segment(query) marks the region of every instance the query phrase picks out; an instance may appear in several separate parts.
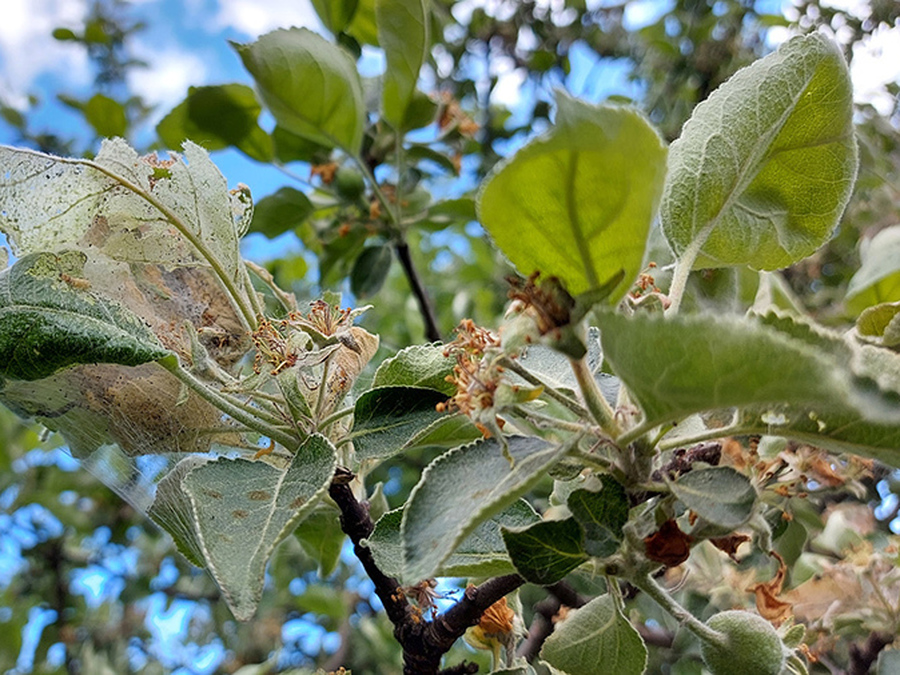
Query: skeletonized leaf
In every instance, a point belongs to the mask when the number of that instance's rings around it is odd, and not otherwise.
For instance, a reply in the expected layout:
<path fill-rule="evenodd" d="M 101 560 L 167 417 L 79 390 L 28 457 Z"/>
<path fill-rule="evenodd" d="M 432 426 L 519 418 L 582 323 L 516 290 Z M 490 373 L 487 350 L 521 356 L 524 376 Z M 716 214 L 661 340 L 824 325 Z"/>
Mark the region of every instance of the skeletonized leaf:
<path fill-rule="evenodd" d="M 548 664 L 570 675 L 576 675 L 597 671 L 598 664 L 602 664 L 603 671 L 620 675 L 639 675 L 644 672 L 647 661 L 647 650 L 642 639 L 628 619 L 621 612 L 610 594 L 596 598 L 581 608 L 569 612 L 565 620 L 557 624 L 553 633 L 548 637 L 541 650 L 541 656 Z"/>
<path fill-rule="evenodd" d="M 122 138 L 104 141 L 95 160 L 61 158 L 29 150 L 0 147 L 0 163 L 7 171 L 0 175 L 0 228 L 7 236 L 16 254 L 78 250 L 88 254 L 91 270 L 85 276 L 110 297 L 114 296 L 144 318 L 144 314 L 128 302 L 135 286 L 160 284 L 153 276 L 172 277 L 185 267 L 212 274 L 237 302 L 249 303 L 244 286 L 245 272 L 239 250 L 238 241 L 250 203 L 244 192 L 230 193 L 225 180 L 204 149 L 188 141 L 184 145 L 184 157 L 172 154 L 171 161 L 162 162 L 154 155 L 140 157 Z M 162 265 L 161 271 L 149 268 Z"/>
<path fill-rule="evenodd" d="M 290 533 L 293 526 L 309 513 L 330 482 L 336 463 L 334 448 L 326 438 L 314 434 L 298 449 L 289 466 L 284 471 L 264 461 L 222 457 L 188 468 L 178 486 L 173 484 L 157 494 L 157 502 L 150 508 L 150 514 L 181 543 L 179 547 L 194 556 L 200 555 L 216 581 L 236 618 L 246 620 L 252 618 L 262 592 L 267 562 L 276 545 Z M 173 527 L 169 515 L 182 513 L 179 527 Z M 184 511 L 185 496 L 190 503 L 190 511 Z"/>
<path fill-rule="evenodd" d="M 561 278 L 573 296 L 598 287 L 624 269 L 624 277 L 607 300 L 611 305 L 619 301 L 641 269 L 649 230 L 662 189 L 666 149 L 657 132 L 637 111 L 622 107 L 588 105 L 559 92 L 556 126 L 547 134 L 531 142 L 494 170 L 478 197 L 479 219 L 501 249 L 525 276 L 535 271 Z"/>
<path fill-rule="evenodd" d="M 400 2 L 393 0 L 376 0 L 375 8 L 379 43 L 385 53 L 387 63 L 383 82 L 382 105 L 383 117 L 392 126 L 401 132 L 406 128 L 405 117 L 416 88 L 419 72 L 428 55 L 429 39 L 428 35 L 429 15 L 425 0 L 407 0 Z"/>
<path fill-rule="evenodd" d="M 858 156 L 852 118 L 852 90 L 848 68 L 836 44 L 819 32 L 787 41 L 778 51 L 739 71 L 697 107 L 669 152 L 668 172 L 660 215 L 666 238 L 679 257 L 690 247 L 701 247 L 694 268 L 749 264 L 756 269 L 780 269 L 809 255 L 831 236 L 850 197 L 857 171 Z"/>
<path fill-rule="evenodd" d="M 38 380 L 75 364 L 108 363 L 133 366 L 162 358 L 170 354 L 140 320 L 124 308 L 92 292 L 89 284 L 82 279 L 85 257 L 80 252 L 70 251 L 57 255 L 53 253 L 35 253 L 21 258 L 10 268 L 0 273 L 0 376 L 21 380 Z"/>
<path fill-rule="evenodd" d="M 405 579 L 418 580 L 432 576 L 457 547 L 479 524 L 515 501 L 531 487 L 546 471 L 570 450 L 566 445 L 554 446 L 538 438 L 510 437 L 509 450 L 514 461 L 512 467 L 496 440 L 490 439 L 455 449 L 439 457 L 429 465 L 411 494 L 403 520 L 402 531 L 405 554 Z"/>
<path fill-rule="evenodd" d="M 255 43 L 234 46 L 254 80 L 260 95 L 280 126 L 292 133 L 328 147 L 339 147 L 352 155 L 358 154 L 363 134 L 365 109 L 361 83 L 354 63 L 347 52 L 304 27 L 277 30 L 261 36 Z"/>

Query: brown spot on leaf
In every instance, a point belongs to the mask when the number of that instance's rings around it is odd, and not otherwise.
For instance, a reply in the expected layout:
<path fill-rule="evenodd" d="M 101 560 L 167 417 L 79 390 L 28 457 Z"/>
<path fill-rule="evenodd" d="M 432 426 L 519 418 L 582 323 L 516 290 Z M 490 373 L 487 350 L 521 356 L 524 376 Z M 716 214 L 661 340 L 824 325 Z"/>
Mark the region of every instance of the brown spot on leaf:
<path fill-rule="evenodd" d="M 220 499 L 224 496 L 219 492 L 214 490 L 206 489 L 202 489 L 202 493 L 206 496 L 215 499 Z"/>
<path fill-rule="evenodd" d="M 232 515 L 236 518 L 241 519 L 245 518 L 249 515 L 248 511 L 241 509 L 237 509 L 232 511 Z"/>
<path fill-rule="evenodd" d="M 250 500 L 257 501 L 269 501 L 272 496 L 269 491 L 261 490 L 254 490 L 249 492 L 247 496 Z"/>
<path fill-rule="evenodd" d="M 297 497 L 290 503 L 290 508 L 297 509 L 301 507 L 305 503 L 306 499 L 303 497 Z"/>

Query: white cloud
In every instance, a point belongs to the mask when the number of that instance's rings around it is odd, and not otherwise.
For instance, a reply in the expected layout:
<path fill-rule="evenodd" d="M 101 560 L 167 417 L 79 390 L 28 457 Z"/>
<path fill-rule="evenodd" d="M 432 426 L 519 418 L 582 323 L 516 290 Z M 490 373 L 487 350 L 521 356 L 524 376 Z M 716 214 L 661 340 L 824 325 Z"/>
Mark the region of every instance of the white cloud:
<path fill-rule="evenodd" d="M 894 100 L 884 87 L 887 83 L 900 82 L 900 25 L 890 28 L 881 25 L 867 38 L 854 46 L 851 68 L 855 100 L 870 103 L 882 114 L 888 114 L 893 110 Z"/>
<path fill-rule="evenodd" d="M 89 61 L 83 49 L 72 44 L 57 41 L 52 36 L 53 29 L 62 26 L 75 28 L 83 23 L 83 18 L 87 11 L 87 0 L 3 0 L 2 17 L 0 24 L 0 98 L 2 102 L 20 109 L 27 108 L 27 94 L 32 91 L 34 81 L 42 75 L 51 74 L 64 80 L 66 84 L 74 88 L 90 83 L 92 78 Z"/>
<path fill-rule="evenodd" d="M 208 67 L 200 52 L 190 51 L 179 45 L 170 44 L 162 46 L 135 40 L 132 46 L 134 56 L 146 63 L 147 67 L 130 69 L 127 76 L 127 83 L 130 90 L 141 96 L 149 103 L 157 106 L 154 123 L 184 99 L 190 85 L 196 86 L 206 84 L 210 75 Z"/>
<path fill-rule="evenodd" d="M 213 20 L 213 28 L 220 29 L 230 28 L 251 38 L 255 38 L 274 29 L 293 26 L 310 28 L 319 31 L 324 30 L 309 0 L 270 0 L 264 3 L 254 0 L 218 0 L 218 13 Z"/>

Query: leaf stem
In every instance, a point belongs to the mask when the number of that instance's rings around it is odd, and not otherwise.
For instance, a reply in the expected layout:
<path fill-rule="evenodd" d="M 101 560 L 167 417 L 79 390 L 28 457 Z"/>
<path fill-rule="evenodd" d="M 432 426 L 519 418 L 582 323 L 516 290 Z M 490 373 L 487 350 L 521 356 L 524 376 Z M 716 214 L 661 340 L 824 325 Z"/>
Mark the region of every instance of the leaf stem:
<path fill-rule="evenodd" d="M 545 394 L 550 398 L 554 399 L 580 418 L 586 418 L 589 412 L 575 400 L 567 396 L 543 381 L 516 361 L 508 356 L 504 356 L 499 359 L 499 365 L 513 372 L 521 377 L 531 385 L 543 387 L 543 394 Z"/>
<path fill-rule="evenodd" d="M 184 369 L 176 359 L 166 358 L 158 362 L 189 388 L 215 407 L 246 427 L 272 439 L 292 452 L 299 446 L 299 439 L 263 421 L 258 415 L 258 411 L 249 412 L 234 403 L 217 391 L 195 378 L 191 373 Z"/>
<path fill-rule="evenodd" d="M 701 641 L 727 648 L 727 637 L 721 632 L 713 629 L 702 622 L 681 605 L 661 586 L 648 573 L 628 580 L 635 586 L 646 594 L 671 615 L 697 636 Z"/>
<path fill-rule="evenodd" d="M 615 419 L 614 412 L 612 408 L 603 396 L 595 379 L 588 366 L 585 358 L 569 360 L 571 366 L 580 390 L 593 419 L 610 437 L 616 438 L 622 433 Z"/>
<path fill-rule="evenodd" d="M 668 295 L 670 305 L 665 312 L 665 316 L 677 315 L 684 294 L 689 276 L 695 262 L 715 223 L 711 223 L 698 233 L 676 262 L 673 276 Z"/>

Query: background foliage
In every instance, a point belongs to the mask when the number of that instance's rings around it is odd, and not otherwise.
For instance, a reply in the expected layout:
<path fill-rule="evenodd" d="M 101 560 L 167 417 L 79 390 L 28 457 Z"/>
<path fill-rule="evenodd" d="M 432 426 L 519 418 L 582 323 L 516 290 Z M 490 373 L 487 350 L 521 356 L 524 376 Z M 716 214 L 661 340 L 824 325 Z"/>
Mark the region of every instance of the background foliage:
<path fill-rule="evenodd" d="M 766 30 L 774 26 L 839 32 L 848 56 L 855 41 L 899 17 L 895 3 L 874 3 L 866 20 L 812 2 L 797 5 L 790 20 L 748 2 L 716 2 L 679 2 L 656 22 L 634 33 L 624 29 L 622 5 L 596 8 L 582 3 L 501 3 L 458 22 L 449 2 L 432 2 L 428 43 L 403 45 L 409 69 L 391 67 L 392 104 L 382 112 L 396 129 L 423 129 L 421 139 L 404 150 L 399 174 L 384 167 L 397 163 L 397 137 L 391 129 L 370 124 L 368 116 L 337 120 L 335 129 L 315 142 L 295 134 L 334 116 L 324 107 L 322 120 L 294 120 L 266 93 L 266 73 L 257 69 L 254 51 L 267 48 L 265 42 L 236 48 L 261 93 L 243 84 L 196 88 L 158 124 L 159 147 L 178 147 L 186 136 L 211 149 L 235 147 L 252 159 L 285 167 L 285 187 L 256 201 L 253 229 L 273 238 L 292 230 L 312 255 L 271 260 L 265 265 L 280 285 L 310 299 L 326 289 L 343 289 L 377 306 L 362 322 L 382 339 L 382 354 L 439 337 L 446 339 L 463 316 L 492 327 L 504 309 L 510 266 L 487 242 L 475 220 L 472 186 L 535 132 L 545 129 L 555 102 L 554 87 L 566 86 L 573 49 L 588 49 L 603 59 L 623 59 L 640 92 L 636 102 L 671 142 L 695 106 L 736 71 L 767 52 Z M 277 551 L 256 621 L 235 623 L 210 578 L 189 565 L 145 519 L 61 453 L 57 436 L 45 437 L 0 409 L 0 526 L 9 567 L 1 581 L 0 667 L 43 672 L 234 672 L 248 664 L 268 664 L 252 672 L 274 672 L 291 667 L 347 667 L 365 673 L 398 673 L 400 654 L 372 587 L 338 537 L 335 511 L 322 508 Z M 792 519 L 774 523 L 778 550 L 792 570 L 792 589 L 827 561 L 829 589 L 846 618 L 820 650 L 820 669 L 852 669 L 883 635 L 896 634 L 897 615 L 878 611 L 878 600 L 842 580 L 896 575 L 895 563 L 871 553 L 869 559 L 846 557 L 845 551 L 866 541 L 883 544 L 897 515 L 900 480 L 879 464 L 868 475 L 851 461 L 826 467 L 802 448 L 794 448 L 797 474 L 812 482 L 809 496 L 790 498 Z M 859 251 L 856 242 L 896 223 L 900 183 L 896 109 L 885 117 L 864 105 L 855 111 L 861 156 L 860 178 L 839 232 L 824 248 L 772 279 L 772 293 L 791 299 L 825 323 L 841 327 L 871 302 L 858 297 L 873 292 L 877 301 L 897 301 L 896 270 L 878 260 L 882 245 Z M 128 39 L 140 30 L 124 4 L 98 2 L 81 31 L 58 30 L 54 37 L 84 45 L 97 67 L 97 93 L 84 100 L 61 97 L 99 137 L 134 134 L 149 108 L 122 88 L 123 72 L 141 65 L 128 56 Z M 360 47 L 390 38 L 379 33 L 376 3 L 314 3 L 341 48 L 309 32 L 304 39 L 319 58 L 328 53 L 337 72 L 352 72 Z M 691 584 L 681 601 L 697 614 L 743 601 L 726 595 L 756 566 L 755 558 L 732 567 L 717 557 L 696 555 L 691 559 Z M 675 624 L 641 595 L 633 606 L 634 618 L 656 621 L 644 639 L 659 646 L 650 652 L 649 672 L 699 672 L 695 645 L 674 632 Z M 415 450 L 383 465 L 370 478 L 374 516 L 403 502 L 435 452 Z M 65 155 L 92 154 L 95 148 L 32 127 L 27 116 L 8 108 L 3 111 L 15 143 Z M 714 308 L 735 301 L 725 289 L 749 283 L 741 271 L 717 269 L 691 279 L 698 301 Z M 367 169 L 393 183 L 412 222 L 393 223 L 377 216 L 390 206 L 366 194 L 361 173 Z M 498 62 L 514 63 L 524 78 L 526 95 L 513 111 L 491 103 Z M 330 101 L 339 112 L 348 98 L 374 108 L 366 88 L 333 91 L 330 78 L 290 96 Z M 554 597 L 531 585 L 519 593 L 530 623 L 549 621 Z M 474 660 L 487 669 L 488 660 L 459 643 L 447 661 Z M 552 509 L 551 480 L 535 485 L 536 507 Z M 330 149 L 362 150 L 366 167 L 354 167 Z M 418 63 L 435 95 L 425 99 L 414 91 Z M 851 280 L 862 261 L 877 284 Z M 570 141 L 557 131 L 548 150 L 564 151 Z M 277 126 L 260 119 L 261 101 L 271 107 Z M 670 261 L 662 243 L 655 260 L 661 267 Z M 607 61 L 599 61 L 591 77 L 601 78 Z M 599 592 L 586 583 L 582 600 Z M 799 592 L 795 604 L 812 602 Z M 437 114 L 439 126 L 425 124 Z"/>

